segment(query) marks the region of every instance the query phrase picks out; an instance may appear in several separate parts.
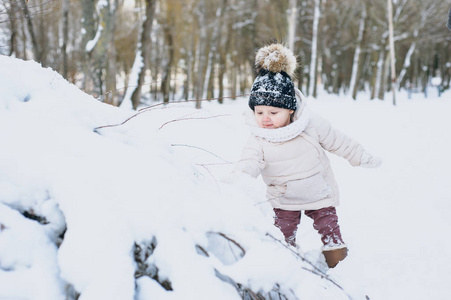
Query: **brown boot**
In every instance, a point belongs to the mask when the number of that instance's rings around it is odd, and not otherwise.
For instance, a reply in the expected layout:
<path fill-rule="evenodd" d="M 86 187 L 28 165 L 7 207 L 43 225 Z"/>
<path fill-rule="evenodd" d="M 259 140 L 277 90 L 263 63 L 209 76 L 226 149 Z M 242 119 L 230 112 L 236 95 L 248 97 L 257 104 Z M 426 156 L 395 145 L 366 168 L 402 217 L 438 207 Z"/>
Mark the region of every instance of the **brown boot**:
<path fill-rule="evenodd" d="M 346 246 L 344 246 L 344 247 L 336 249 L 324 250 L 322 252 L 325 257 L 326 261 L 327 264 L 329 268 L 334 268 L 340 261 L 344 260 L 347 256 L 348 250 Z"/>

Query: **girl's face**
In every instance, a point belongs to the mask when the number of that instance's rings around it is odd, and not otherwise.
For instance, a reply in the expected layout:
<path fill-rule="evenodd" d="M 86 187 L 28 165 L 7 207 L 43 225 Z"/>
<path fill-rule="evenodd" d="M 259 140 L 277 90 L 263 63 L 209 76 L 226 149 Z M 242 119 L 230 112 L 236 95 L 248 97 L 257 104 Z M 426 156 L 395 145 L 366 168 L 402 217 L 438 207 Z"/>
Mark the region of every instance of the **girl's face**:
<path fill-rule="evenodd" d="M 271 106 L 259 105 L 254 107 L 254 113 L 256 120 L 258 126 L 262 128 L 273 129 L 280 128 L 285 126 L 291 123 L 290 115 L 295 111 L 282 108 L 275 107 Z"/>

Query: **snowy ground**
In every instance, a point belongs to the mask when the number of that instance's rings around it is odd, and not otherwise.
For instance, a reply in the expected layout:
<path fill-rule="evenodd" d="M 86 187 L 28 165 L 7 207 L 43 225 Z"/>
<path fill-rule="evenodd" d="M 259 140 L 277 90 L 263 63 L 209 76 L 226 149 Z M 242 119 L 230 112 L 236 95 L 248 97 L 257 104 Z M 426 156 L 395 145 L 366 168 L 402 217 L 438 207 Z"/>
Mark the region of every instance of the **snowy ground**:
<path fill-rule="evenodd" d="M 451 96 L 449 92 L 438 98 L 431 89 L 428 100 L 416 93 L 410 101 L 404 93 L 398 94 L 398 106 L 392 107 L 389 94 L 386 101 L 350 100 L 345 97 L 321 95 L 318 100 L 309 100 L 308 106 L 331 120 L 333 125 L 362 143 L 370 152 L 383 158 L 383 166 L 378 169 L 353 168 L 343 159 L 330 155 L 341 192 L 342 204 L 338 209 L 343 235 L 350 249 L 350 256 L 327 274 L 329 278 L 343 287 L 343 291 L 328 280 L 312 273 L 312 268 L 271 237 L 281 239 L 281 234 L 272 226 L 272 210 L 264 200 L 264 186 L 258 179 L 235 185 L 228 184 L 226 174 L 237 159 L 248 134 L 241 115 L 246 109 L 246 99 L 230 100 L 225 104 L 203 103 L 203 110 L 194 110 L 192 102 L 146 109 L 123 125 L 93 129 L 104 125 L 119 124 L 136 113 L 102 104 L 66 82 L 57 74 L 36 64 L 0 56 L 0 276 L 0 299 L 64 299 L 69 285 L 82 294 L 80 299 L 241 299 L 234 284 L 239 283 L 255 292 L 269 293 L 278 284 L 281 293 L 302 299 L 365 299 L 365 295 L 377 300 L 420 299 L 450 299 L 451 241 L 447 237 L 451 222 L 445 213 L 451 209 L 450 175 L 451 161 L 448 151 L 451 141 L 450 124 Z M 313 262 L 319 254 L 320 239 L 304 215 L 298 238 L 306 257 Z M 147 268 L 141 270 L 134 260 L 135 242 L 143 249 L 148 248 Z M 46 226 L 23 216 L 24 211 L 46 219 Z M 135 270 L 146 272 L 151 276 L 134 277 Z M 59 237 L 68 226 L 59 249 Z"/>

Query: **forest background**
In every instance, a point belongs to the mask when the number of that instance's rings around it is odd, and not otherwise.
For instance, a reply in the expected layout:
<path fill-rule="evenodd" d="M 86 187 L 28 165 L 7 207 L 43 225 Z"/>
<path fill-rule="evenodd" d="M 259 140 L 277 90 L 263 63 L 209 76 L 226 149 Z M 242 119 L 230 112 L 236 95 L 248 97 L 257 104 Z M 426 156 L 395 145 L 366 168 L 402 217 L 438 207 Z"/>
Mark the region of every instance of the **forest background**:
<path fill-rule="evenodd" d="M 446 27 L 450 2 L 440 0 L 293 0 L 60 0 L 0 0 L 0 54 L 38 62 L 57 71 L 70 82 L 102 101 L 117 106 L 137 107 L 155 102 L 194 100 L 200 109 L 202 99 L 216 99 L 221 102 L 224 97 L 235 97 L 244 95 L 249 91 L 255 75 L 253 66 L 255 53 L 260 47 L 275 41 L 284 43 L 293 50 L 298 60 L 298 68 L 295 80 L 297 86 L 306 94 L 316 98 L 320 88 L 330 93 L 351 95 L 356 100 L 360 96 L 383 100 L 387 91 L 405 88 L 414 91 L 427 93 L 427 86 L 435 85 L 442 91 L 450 88 L 451 66 L 451 34 Z M 390 2 L 392 6 L 395 66 L 394 79 L 390 65 L 389 20 Z"/>

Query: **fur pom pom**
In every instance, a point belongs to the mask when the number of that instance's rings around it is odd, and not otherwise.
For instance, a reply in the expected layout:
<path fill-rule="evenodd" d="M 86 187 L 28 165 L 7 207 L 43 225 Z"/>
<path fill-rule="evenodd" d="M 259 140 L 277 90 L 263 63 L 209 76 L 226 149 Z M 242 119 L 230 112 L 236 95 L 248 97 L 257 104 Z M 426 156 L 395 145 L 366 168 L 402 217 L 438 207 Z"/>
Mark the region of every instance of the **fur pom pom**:
<path fill-rule="evenodd" d="M 296 58 L 292 52 L 292 51 L 285 47 L 281 44 L 276 43 L 260 48 L 256 54 L 255 65 L 258 73 L 261 69 L 265 69 L 274 73 L 278 73 L 282 71 L 286 72 L 290 77 L 293 75 L 296 68 Z"/>

